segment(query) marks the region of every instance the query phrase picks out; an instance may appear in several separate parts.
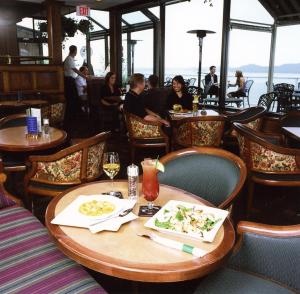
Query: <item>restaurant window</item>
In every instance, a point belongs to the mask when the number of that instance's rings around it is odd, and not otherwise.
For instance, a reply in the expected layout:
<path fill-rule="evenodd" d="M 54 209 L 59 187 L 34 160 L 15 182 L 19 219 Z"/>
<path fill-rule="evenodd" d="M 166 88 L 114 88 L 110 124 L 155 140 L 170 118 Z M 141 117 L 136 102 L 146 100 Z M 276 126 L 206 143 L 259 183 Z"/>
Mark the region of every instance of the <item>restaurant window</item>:
<path fill-rule="evenodd" d="M 153 65 L 153 49 L 154 45 L 153 36 L 153 21 L 147 16 L 140 11 L 136 11 L 122 15 L 122 27 L 123 31 L 122 38 L 122 77 L 123 83 L 126 83 L 130 75 L 134 72 L 138 72 L 144 74 L 147 78 L 151 73 L 152 75 L 154 70 Z M 149 8 L 149 14 L 153 13 L 153 17 L 159 18 L 159 7 Z"/>
<path fill-rule="evenodd" d="M 268 70 L 270 54 L 271 36 L 271 26 L 274 22 L 273 18 L 259 2 L 258 0 L 244 0 L 241 6 L 241 1 L 236 0 L 232 0 L 231 9 L 231 25 L 232 29 L 230 32 L 229 53 L 228 74 L 228 79 L 232 85 L 236 82 L 235 73 L 236 70 L 241 70 L 246 80 L 253 80 L 253 84 L 250 90 L 249 95 L 250 105 L 257 105 L 258 100 L 261 95 L 267 93 Z M 236 91 L 238 88 L 228 87 L 228 92 Z M 251 31 L 246 28 L 242 29 L 243 25 L 251 26 Z M 265 31 L 259 30 L 259 28 L 270 31 Z M 248 106 L 245 100 L 245 107 Z"/>
<path fill-rule="evenodd" d="M 223 5 L 223 1 L 214 1 L 212 7 L 202 1 L 194 0 L 166 6 L 166 27 L 165 72 L 165 78 L 172 77 L 178 74 L 183 75 L 185 79 L 192 78 L 197 78 L 198 74 L 199 50 L 199 41 L 195 35 L 186 32 L 190 30 L 202 29 L 214 31 L 217 33 L 207 35 L 204 39 L 203 43 L 202 66 L 202 79 L 207 74 L 211 65 L 217 66 L 217 74 L 219 75 L 221 56 L 222 23 Z"/>
<path fill-rule="evenodd" d="M 286 83 L 293 84 L 297 90 L 299 86 L 300 80 L 300 68 L 299 70 L 300 56 L 299 54 L 300 50 L 300 42 L 295 41 L 300 34 L 300 25 L 293 25 L 291 26 L 285 26 L 277 28 L 277 33 L 275 57 L 274 84 L 279 83 Z"/>

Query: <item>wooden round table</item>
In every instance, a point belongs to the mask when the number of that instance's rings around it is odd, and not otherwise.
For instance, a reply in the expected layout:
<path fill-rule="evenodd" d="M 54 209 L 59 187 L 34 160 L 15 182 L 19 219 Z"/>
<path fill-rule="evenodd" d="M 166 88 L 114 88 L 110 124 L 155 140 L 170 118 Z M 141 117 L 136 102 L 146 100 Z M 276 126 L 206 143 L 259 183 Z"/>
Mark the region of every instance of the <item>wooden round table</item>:
<path fill-rule="evenodd" d="M 149 218 L 141 217 L 122 226 L 118 232 L 102 232 L 94 235 L 87 229 L 54 225 L 49 222 L 79 195 L 88 195 L 109 192 L 111 186 L 109 181 L 103 181 L 82 185 L 72 189 L 53 199 L 48 206 L 46 214 L 46 222 L 47 228 L 61 250 L 68 256 L 84 266 L 101 273 L 133 281 L 152 282 L 173 282 L 190 280 L 201 277 L 215 270 L 221 266 L 232 249 L 235 241 L 235 234 L 231 221 L 227 218 L 212 243 L 207 243 L 197 240 L 157 233 L 171 239 L 178 240 L 201 248 L 210 252 L 202 258 L 198 258 L 186 253 L 162 246 L 150 240 L 137 236 L 138 232 L 149 231 L 143 225 Z M 160 185 L 160 194 L 155 203 L 162 206 L 171 199 L 204 204 L 211 206 L 207 201 L 184 191 L 168 186 Z M 125 198 L 127 197 L 127 182 L 118 180 L 115 184 L 115 190 L 122 192 Z M 139 201 L 134 210 L 137 215 L 139 205 L 147 204 L 142 196 Z"/>
<path fill-rule="evenodd" d="M 60 145 L 66 141 L 67 135 L 65 131 L 54 128 L 50 128 L 49 135 L 42 135 L 36 139 L 28 138 L 26 137 L 27 129 L 25 126 L 20 126 L 16 127 L 12 127 L 3 129 L 0 130 L 0 151 L 21 152 L 38 151 L 56 147 Z"/>

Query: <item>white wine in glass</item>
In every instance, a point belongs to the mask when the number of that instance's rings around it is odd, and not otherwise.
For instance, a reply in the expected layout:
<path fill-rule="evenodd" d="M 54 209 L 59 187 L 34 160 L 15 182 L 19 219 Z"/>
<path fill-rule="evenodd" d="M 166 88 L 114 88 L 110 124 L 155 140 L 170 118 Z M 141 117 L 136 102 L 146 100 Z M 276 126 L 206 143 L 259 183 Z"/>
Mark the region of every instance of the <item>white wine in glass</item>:
<path fill-rule="evenodd" d="M 119 173 L 120 169 L 120 163 L 118 153 L 114 152 L 106 152 L 108 153 L 104 153 L 103 164 L 103 169 L 107 176 L 111 179 L 112 187 L 112 193 L 114 188 L 113 184 L 113 180 L 115 176 Z"/>

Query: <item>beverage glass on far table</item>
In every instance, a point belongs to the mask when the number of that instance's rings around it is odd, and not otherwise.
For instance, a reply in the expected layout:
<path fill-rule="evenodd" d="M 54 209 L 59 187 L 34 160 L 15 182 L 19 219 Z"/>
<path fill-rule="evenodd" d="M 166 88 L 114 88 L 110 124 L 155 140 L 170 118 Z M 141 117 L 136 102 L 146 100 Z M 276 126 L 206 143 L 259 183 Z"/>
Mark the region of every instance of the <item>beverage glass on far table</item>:
<path fill-rule="evenodd" d="M 113 181 L 114 177 L 117 175 L 120 170 L 120 164 L 119 157 L 118 153 L 114 152 L 106 152 L 108 153 L 104 153 L 103 164 L 103 169 L 107 176 L 111 179 L 112 191 L 112 193 L 114 188 Z"/>
<path fill-rule="evenodd" d="M 156 165 L 156 160 L 149 159 L 145 159 L 141 164 L 143 169 L 143 174 L 142 189 L 144 197 L 148 202 L 147 210 L 146 213 L 150 215 L 153 214 L 153 210 L 154 206 L 153 201 L 157 199 L 159 192 L 159 184 L 157 175 L 158 171 Z"/>

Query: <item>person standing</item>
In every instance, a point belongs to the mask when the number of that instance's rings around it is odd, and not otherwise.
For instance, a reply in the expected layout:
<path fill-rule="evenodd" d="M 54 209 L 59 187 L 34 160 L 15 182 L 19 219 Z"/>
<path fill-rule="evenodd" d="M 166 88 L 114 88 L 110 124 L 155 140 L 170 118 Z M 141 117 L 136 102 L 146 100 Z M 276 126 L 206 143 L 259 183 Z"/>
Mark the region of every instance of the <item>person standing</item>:
<path fill-rule="evenodd" d="M 82 110 L 87 113 L 88 113 L 88 105 L 87 88 L 87 84 L 86 77 L 88 76 L 89 72 L 87 67 L 86 66 L 82 66 L 79 70 L 85 77 L 83 77 L 80 75 L 77 76 L 75 80 L 77 91 L 79 97 L 80 103 L 82 106 Z"/>
<path fill-rule="evenodd" d="M 216 66 L 212 66 L 208 69 L 210 69 L 210 73 L 205 76 L 205 91 L 206 95 L 216 95 L 218 98 L 219 92 L 218 78 L 217 75 L 215 74 L 216 70 Z"/>
<path fill-rule="evenodd" d="M 80 106 L 79 101 L 76 84 L 75 80 L 78 75 L 86 79 L 86 76 L 76 68 L 75 61 L 75 59 L 74 59 L 77 54 L 77 48 L 74 44 L 69 47 L 69 53 L 65 60 L 64 61 L 64 77 L 65 87 L 66 109 L 66 118 L 67 122 L 69 120 L 80 111 Z"/>

